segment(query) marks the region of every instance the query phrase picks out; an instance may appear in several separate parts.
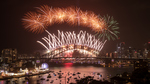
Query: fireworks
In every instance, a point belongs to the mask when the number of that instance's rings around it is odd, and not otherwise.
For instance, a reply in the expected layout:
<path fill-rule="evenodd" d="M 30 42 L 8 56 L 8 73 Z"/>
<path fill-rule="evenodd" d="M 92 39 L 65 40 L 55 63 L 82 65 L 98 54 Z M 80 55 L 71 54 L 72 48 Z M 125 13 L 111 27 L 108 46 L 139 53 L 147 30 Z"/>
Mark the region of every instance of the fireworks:
<path fill-rule="evenodd" d="M 25 25 L 25 28 L 29 30 L 29 31 L 36 32 L 38 33 L 43 32 L 44 28 L 45 29 L 44 25 L 43 21 L 44 22 L 43 18 L 40 17 L 42 16 L 34 12 L 28 12 L 24 18 L 23 21 L 23 25 Z"/>
<path fill-rule="evenodd" d="M 54 8 L 44 5 L 45 6 L 37 7 L 37 13 L 30 12 L 26 14 L 22 20 L 23 20 L 23 24 L 27 30 L 28 29 L 30 31 L 39 33 L 46 29 L 48 25 L 49 26 L 55 23 L 61 24 L 60 23 L 66 22 L 72 25 L 79 25 L 91 28 L 93 30 L 96 32 L 99 32 L 104 30 L 105 24 L 104 20 L 92 12 L 89 12 L 85 11 L 87 12 L 82 11 L 78 8 L 69 7 L 64 9 L 65 8 Z"/>
<path fill-rule="evenodd" d="M 84 31 L 80 31 L 79 34 L 77 34 L 74 32 L 65 32 L 64 34 L 63 30 L 61 33 L 58 29 L 58 36 L 55 35 L 50 33 L 46 30 L 47 34 L 48 32 L 48 37 L 41 38 L 43 39 L 43 40 L 46 44 L 46 45 L 42 42 L 40 41 L 36 41 L 39 43 L 49 51 L 54 50 L 59 47 L 66 45 L 73 45 L 71 44 L 86 46 L 94 49 L 98 51 L 102 51 L 101 50 L 103 47 L 106 41 L 106 40 L 103 42 L 99 41 L 99 39 L 96 39 L 95 36 L 88 33 L 85 32 L 87 31 L 82 32 Z M 49 46 L 46 46 L 47 44 Z"/>
<path fill-rule="evenodd" d="M 97 32 L 96 36 L 97 34 L 99 38 L 101 38 L 104 42 L 107 38 L 107 40 L 112 40 L 110 39 L 115 40 L 117 38 L 118 40 L 118 38 L 117 34 L 120 33 L 116 30 L 120 28 L 116 25 L 118 25 L 117 21 L 114 20 L 114 18 L 107 15 L 108 16 L 104 16 L 103 19 L 106 23 L 105 24 L 105 29 L 101 32 L 103 33 Z"/>
<path fill-rule="evenodd" d="M 117 34 L 120 33 L 116 30 L 120 28 L 116 26 L 118 25 L 117 21 L 115 21 L 113 17 L 107 16 L 102 17 L 95 14 L 96 13 L 85 11 L 83 11 L 78 8 L 74 7 L 62 8 L 53 8 L 46 5 L 39 7 L 37 7 L 37 12 L 28 12 L 24 17 L 22 20 L 23 20 L 23 24 L 27 30 L 28 30 L 35 33 L 40 33 L 44 31 L 45 31 L 48 33 L 48 37 L 46 37 L 42 38 L 48 46 L 46 46 L 43 42 L 39 41 L 36 42 L 40 43 L 43 46 L 49 51 L 55 49 L 64 45 L 76 44 L 77 45 L 87 46 L 96 50 L 101 51 L 101 50 L 106 42 L 106 41 L 111 39 L 114 40 L 116 39 L 114 38 L 118 38 Z M 63 23 L 65 22 L 71 25 L 79 25 L 83 26 L 88 27 L 97 33 L 96 35 L 98 35 L 99 39 L 95 39 L 95 36 L 92 35 L 82 31 L 79 32 L 79 34 L 75 34 L 74 32 L 66 32 L 66 33 L 58 31 L 58 36 L 55 35 L 50 33 L 46 30 L 47 27 L 52 25 L 55 24 L 59 24 Z M 99 41 L 100 40 L 102 41 Z"/>

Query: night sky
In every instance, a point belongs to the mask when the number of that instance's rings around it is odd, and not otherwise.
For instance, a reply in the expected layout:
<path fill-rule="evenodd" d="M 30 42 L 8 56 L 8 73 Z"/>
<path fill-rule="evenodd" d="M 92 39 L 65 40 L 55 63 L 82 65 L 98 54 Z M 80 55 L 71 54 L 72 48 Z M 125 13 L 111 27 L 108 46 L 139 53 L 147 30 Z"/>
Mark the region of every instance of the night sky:
<path fill-rule="evenodd" d="M 37 9 L 34 7 L 39 7 L 42 5 L 48 5 L 54 7 L 62 7 L 67 8 L 65 7 L 72 6 L 79 7 L 81 10 L 86 11 L 92 11 L 96 14 L 113 16 L 115 20 L 119 23 L 119 30 L 117 30 L 121 33 L 117 35 L 121 38 L 119 39 L 114 41 L 110 41 L 106 43 L 103 49 L 104 50 L 108 52 L 110 52 L 115 51 L 116 47 L 116 44 L 120 42 L 125 42 L 126 46 L 130 46 L 136 48 L 143 48 L 144 43 L 149 42 L 150 40 L 150 2 L 147 1 L 149 0 L 31 0 L 3 0 L 3 2 L 1 2 L 1 16 L 0 39 L 1 37 L 0 44 L 0 50 L 7 48 L 17 48 L 19 54 L 20 53 L 25 53 L 29 54 L 32 53 L 37 50 L 45 50 L 43 49 L 45 48 L 36 42 L 38 40 L 42 41 L 42 37 L 46 36 L 48 35 L 44 32 L 41 34 L 36 34 L 25 30 L 22 24 L 22 20 L 21 20 L 25 14 L 26 13 L 30 11 L 34 11 Z M 79 30 L 85 30 L 90 33 L 95 34 L 88 28 L 87 28 L 80 26 L 71 26 L 65 23 L 62 24 L 55 24 L 51 26 L 49 26 L 48 30 L 49 32 L 57 34 L 57 30 L 66 31 L 74 31 L 79 32 Z"/>

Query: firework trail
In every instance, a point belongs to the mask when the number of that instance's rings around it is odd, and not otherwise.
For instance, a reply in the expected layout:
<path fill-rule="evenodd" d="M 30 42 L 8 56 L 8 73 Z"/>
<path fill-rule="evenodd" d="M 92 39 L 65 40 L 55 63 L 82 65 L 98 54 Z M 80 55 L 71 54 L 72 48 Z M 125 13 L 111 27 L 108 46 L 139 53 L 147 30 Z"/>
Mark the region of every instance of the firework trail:
<path fill-rule="evenodd" d="M 67 24 L 75 25 L 79 25 L 91 28 L 93 31 L 98 32 L 103 31 L 105 26 L 105 24 L 104 20 L 97 15 L 92 12 L 87 12 L 87 11 L 85 12 L 81 10 L 78 8 L 73 7 L 69 7 L 64 9 L 65 8 L 53 8 L 46 5 L 39 7 L 37 7 L 37 13 L 33 12 L 28 12 L 24 17 L 22 20 L 23 20 L 23 24 L 27 30 L 31 31 L 32 32 L 40 33 L 48 27 L 46 26 L 49 26 L 55 23 L 59 24 L 65 22 L 69 23 Z"/>
<path fill-rule="evenodd" d="M 117 35 L 119 32 L 116 30 L 120 28 L 116 26 L 118 25 L 117 21 L 114 20 L 114 18 L 107 15 L 108 16 L 101 17 L 100 15 L 96 15 L 95 13 L 87 11 L 83 11 L 76 7 L 60 8 L 53 8 L 46 5 L 39 7 L 35 7 L 37 8 L 36 12 L 30 12 L 26 13 L 23 19 L 23 25 L 24 25 L 26 30 L 36 33 L 41 33 L 44 31 L 46 31 L 48 33 L 48 37 L 41 38 L 49 45 L 47 47 L 43 42 L 39 41 L 36 42 L 40 43 L 43 46 L 48 50 L 52 50 L 63 45 L 75 44 L 78 45 L 84 45 L 95 49 L 96 50 L 101 51 L 101 50 L 108 39 L 109 40 L 114 40 L 119 37 Z M 85 27 L 89 27 L 91 29 L 95 32 L 96 32 L 96 35 L 98 35 L 99 39 L 95 39 L 95 36 L 88 34 L 84 34 L 87 32 L 80 31 L 77 35 L 73 32 L 66 32 L 66 33 L 58 31 L 58 36 L 55 35 L 48 32 L 46 29 L 50 26 L 54 24 L 59 24 L 63 23 L 65 22 L 71 25 L 80 25 Z M 87 37 L 89 38 L 86 38 Z M 102 41 L 99 41 L 100 40 Z"/>
<path fill-rule="evenodd" d="M 73 45 L 71 44 L 86 46 L 94 49 L 98 51 L 102 51 L 101 50 L 106 42 L 108 40 L 103 41 L 105 42 L 99 41 L 99 39 L 96 39 L 95 36 L 88 33 L 87 34 L 85 30 L 83 33 L 82 29 L 79 33 L 80 34 L 76 34 L 73 30 L 73 32 L 65 32 L 64 34 L 63 30 L 61 33 L 58 29 L 58 36 L 55 35 L 50 33 L 46 30 L 47 34 L 48 32 L 48 37 L 45 37 L 41 39 L 45 42 L 37 41 L 39 43 L 45 48 L 49 51 L 55 50 L 56 48 L 66 45 Z M 47 44 L 44 44 L 45 43 Z M 47 45 L 49 46 L 46 46 Z"/>

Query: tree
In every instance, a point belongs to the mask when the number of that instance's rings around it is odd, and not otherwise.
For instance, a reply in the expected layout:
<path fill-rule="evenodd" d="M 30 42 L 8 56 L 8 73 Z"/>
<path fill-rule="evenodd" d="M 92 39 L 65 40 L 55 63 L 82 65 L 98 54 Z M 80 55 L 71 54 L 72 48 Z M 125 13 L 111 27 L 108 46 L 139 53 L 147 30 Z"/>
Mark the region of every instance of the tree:
<path fill-rule="evenodd" d="M 150 74 L 146 68 L 139 68 L 137 69 L 132 72 L 131 80 L 136 84 L 146 84 L 150 82 L 149 79 L 150 75 L 149 77 Z"/>

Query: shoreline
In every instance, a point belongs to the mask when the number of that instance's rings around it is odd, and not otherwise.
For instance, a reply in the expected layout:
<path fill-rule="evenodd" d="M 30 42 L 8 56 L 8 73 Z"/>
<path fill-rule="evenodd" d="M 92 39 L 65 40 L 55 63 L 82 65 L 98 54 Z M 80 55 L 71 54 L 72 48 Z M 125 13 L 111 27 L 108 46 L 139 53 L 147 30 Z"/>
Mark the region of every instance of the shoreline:
<path fill-rule="evenodd" d="M 18 76 L 20 75 L 16 76 L 12 76 L 4 77 L 0 78 L 0 82 L 2 80 L 6 80 L 14 78 L 27 77 L 37 75 L 45 74 L 51 72 L 55 72 L 50 70 L 49 71 L 41 72 L 34 74 L 28 74 L 22 75 Z M 79 66 L 83 66 L 87 67 L 88 66 L 101 67 L 108 67 L 108 65 L 106 66 L 104 66 L 100 64 L 96 64 L 82 63 L 83 64 L 79 63 L 75 63 L 67 62 L 70 64 L 67 66 L 73 67 L 71 66 L 75 67 Z M 52 67 L 63 67 L 66 65 L 63 63 L 50 62 L 52 63 L 47 63 L 49 64 L 49 68 Z M 129 67 L 127 66 L 121 66 L 124 67 Z M 116 65 L 115 67 L 117 67 Z M 114 68 L 113 66 L 112 68 Z"/>
<path fill-rule="evenodd" d="M 0 80 L 6 80 L 14 78 L 26 77 L 38 75 L 44 74 L 52 72 L 55 72 L 53 71 L 52 71 L 48 70 L 50 71 L 41 72 L 34 74 L 30 74 L 26 75 L 28 74 L 18 76 L 14 77 L 16 76 L 12 76 L 4 77 L 0 78 Z"/>

